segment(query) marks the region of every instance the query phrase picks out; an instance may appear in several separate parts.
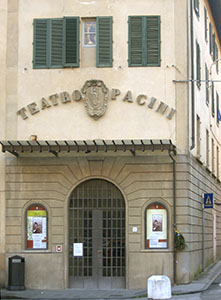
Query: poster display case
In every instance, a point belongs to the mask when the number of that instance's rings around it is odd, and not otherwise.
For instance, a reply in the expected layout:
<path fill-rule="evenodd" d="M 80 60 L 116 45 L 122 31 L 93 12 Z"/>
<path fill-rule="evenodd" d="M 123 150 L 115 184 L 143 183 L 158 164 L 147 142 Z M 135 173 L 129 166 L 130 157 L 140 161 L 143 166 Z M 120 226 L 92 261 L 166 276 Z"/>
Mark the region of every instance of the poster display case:
<path fill-rule="evenodd" d="M 47 249 L 47 211 L 43 206 L 38 204 L 35 204 L 30 206 L 27 210 L 26 215 L 26 227 L 27 225 L 26 232 L 27 232 L 26 239 L 26 249 L 34 249 L 32 250 L 39 249 Z"/>
<path fill-rule="evenodd" d="M 157 203 L 154 203 L 149 206 L 146 211 L 146 248 L 167 248 L 168 246 L 168 237 L 167 211 L 165 207 L 161 204 Z"/>

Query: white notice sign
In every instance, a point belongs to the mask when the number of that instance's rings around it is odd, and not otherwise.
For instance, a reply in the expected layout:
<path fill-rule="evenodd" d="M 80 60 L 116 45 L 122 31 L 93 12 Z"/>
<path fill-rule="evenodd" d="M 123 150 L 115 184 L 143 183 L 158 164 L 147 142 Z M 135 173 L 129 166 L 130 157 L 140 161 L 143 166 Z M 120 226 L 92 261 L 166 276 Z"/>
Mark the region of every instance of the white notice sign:
<path fill-rule="evenodd" d="M 83 243 L 73 243 L 73 256 L 79 256 L 77 257 L 82 256 L 83 256 Z"/>

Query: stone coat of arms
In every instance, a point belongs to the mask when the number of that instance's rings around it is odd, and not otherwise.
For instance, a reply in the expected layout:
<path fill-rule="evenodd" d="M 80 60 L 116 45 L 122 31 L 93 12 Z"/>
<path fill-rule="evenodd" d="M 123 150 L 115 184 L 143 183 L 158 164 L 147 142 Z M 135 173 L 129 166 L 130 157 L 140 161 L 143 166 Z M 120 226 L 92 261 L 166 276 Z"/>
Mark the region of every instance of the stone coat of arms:
<path fill-rule="evenodd" d="M 101 80 L 88 80 L 90 81 L 86 81 L 82 89 L 82 93 L 84 96 L 84 104 L 87 110 L 88 114 L 94 118 L 96 120 L 97 120 L 105 113 L 107 106 L 108 96 L 109 90 Z"/>

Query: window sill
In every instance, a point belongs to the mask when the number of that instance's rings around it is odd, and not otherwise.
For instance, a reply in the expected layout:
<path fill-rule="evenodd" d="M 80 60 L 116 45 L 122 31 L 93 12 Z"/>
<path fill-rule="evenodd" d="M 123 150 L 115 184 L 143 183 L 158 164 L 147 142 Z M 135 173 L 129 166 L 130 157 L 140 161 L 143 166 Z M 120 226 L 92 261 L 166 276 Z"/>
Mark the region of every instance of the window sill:
<path fill-rule="evenodd" d="M 21 253 L 28 253 L 43 254 L 49 254 L 54 253 L 50 250 L 44 250 L 36 249 L 38 250 L 30 249 L 31 250 L 27 249 L 26 250 L 22 250 Z"/>
<path fill-rule="evenodd" d="M 168 248 L 157 248 L 159 249 L 155 248 L 151 248 L 149 249 L 141 249 L 140 252 L 143 253 L 150 253 L 154 252 L 153 253 L 165 252 L 169 253 L 174 251 L 173 250 Z"/>

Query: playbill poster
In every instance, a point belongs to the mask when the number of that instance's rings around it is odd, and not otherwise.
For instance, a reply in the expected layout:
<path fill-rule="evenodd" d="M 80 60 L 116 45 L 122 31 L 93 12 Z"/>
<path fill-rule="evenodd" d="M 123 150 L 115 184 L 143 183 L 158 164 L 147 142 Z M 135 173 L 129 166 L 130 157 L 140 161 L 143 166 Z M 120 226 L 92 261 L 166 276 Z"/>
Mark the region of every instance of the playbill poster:
<path fill-rule="evenodd" d="M 28 210 L 27 215 L 27 248 L 38 249 L 46 249 L 47 247 L 47 220 L 46 211 L 44 210 Z"/>
<path fill-rule="evenodd" d="M 166 248 L 167 246 L 167 220 L 166 209 L 150 209 L 148 210 L 147 211 L 147 222 L 146 226 L 147 226 L 146 230 L 147 234 L 147 242 L 148 248 Z"/>

